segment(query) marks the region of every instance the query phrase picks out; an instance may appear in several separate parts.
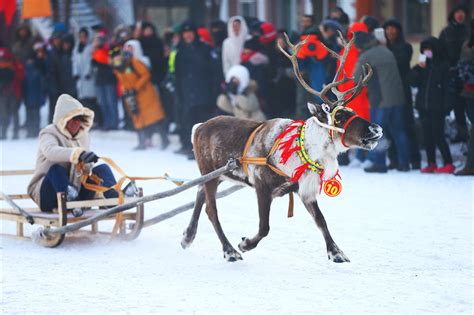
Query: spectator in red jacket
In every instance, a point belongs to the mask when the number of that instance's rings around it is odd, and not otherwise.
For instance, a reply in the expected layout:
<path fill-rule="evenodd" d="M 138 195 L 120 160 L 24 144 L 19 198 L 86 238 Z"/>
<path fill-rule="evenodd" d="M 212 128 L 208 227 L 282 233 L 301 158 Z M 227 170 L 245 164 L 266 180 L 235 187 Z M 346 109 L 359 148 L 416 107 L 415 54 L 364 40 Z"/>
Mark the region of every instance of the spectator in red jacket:
<path fill-rule="evenodd" d="M 369 101 L 367 91 L 367 87 L 365 87 L 358 96 L 355 97 L 346 107 L 353 109 L 358 115 L 370 122 Z M 341 80 L 344 72 L 348 77 L 353 76 L 355 68 L 360 52 L 353 44 L 348 54 L 342 71 L 338 79 Z M 354 22 L 349 28 L 347 34 L 347 40 L 351 40 L 356 32 L 363 32 L 368 33 L 368 28 L 366 24 L 361 22 Z M 362 150 L 356 150 L 356 159 L 354 163 L 358 164 L 364 161 L 366 152 Z M 345 91 L 355 86 L 354 81 L 349 81 L 339 86 L 340 91 Z M 341 48 L 340 55 L 344 54 L 344 48 Z M 339 60 L 337 62 L 337 68 L 340 64 Z M 349 163 L 348 159 L 346 159 L 346 163 Z M 341 161 L 343 165 L 345 163 Z"/>
<path fill-rule="evenodd" d="M 17 139 L 19 131 L 18 108 L 19 101 L 21 98 L 22 92 L 21 88 L 24 77 L 24 67 L 20 62 L 15 60 L 9 49 L 5 48 L 0 48 L 0 139 L 6 139 L 7 135 L 7 131 L 11 120 L 13 120 L 13 139 Z"/>

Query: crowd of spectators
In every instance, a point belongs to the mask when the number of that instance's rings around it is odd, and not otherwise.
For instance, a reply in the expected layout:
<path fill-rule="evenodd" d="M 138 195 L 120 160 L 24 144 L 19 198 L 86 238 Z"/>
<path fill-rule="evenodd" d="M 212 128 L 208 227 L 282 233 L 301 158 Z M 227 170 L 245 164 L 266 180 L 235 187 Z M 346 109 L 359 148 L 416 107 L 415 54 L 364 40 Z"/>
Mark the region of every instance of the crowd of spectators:
<path fill-rule="evenodd" d="M 138 137 L 137 151 L 153 147 L 152 139 L 156 132 L 159 136 L 159 147 L 164 150 L 169 144 L 168 135 L 173 132 L 179 136 L 182 148 L 176 152 L 193 158 L 190 136 L 193 125 L 220 114 L 260 120 L 282 117 L 304 119 L 310 116 L 306 105 L 307 101 L 320 102 L 296 83 L 291 63 L 279 50 L 278 45 L 287 50 L 283 33 L 288 32 L 293 43 L 308 38 L 297 57 L 303 76 L 313 89 L 319 90 L 332 81 L 339 63 L 325 47 L 342 53 L 344 49 L 338 37 L 339 31 L 349 40 L 355 36 L 355 45 L 349 50 L 343 73 L 357 78 L 362 74 L 362 64 L 369 63 L 375 71 L 367 87 L 348 105 L 361 116 L 383 126 L 385 135 L 377 148 L 369 153 L 360 150 L 340 156 L 340 164 L 362 165 L 366 172 L 386 172 L 392 168 L 402 172 L 417 169 L 424 173 L 455 173 L 449 142 L 468 142 L 467 162 L 457 175 L 474 175 L 473 127 L 469 135 L 468 121 L 473 122 L 474 104 L 474 23 L 468 20 L 464 7 L 456 7 L 448 17 L 448 24 L 438 37 L 429 37 L 421 40 L 419 61 L 413 68 L 410 64 L 413 53 L 412 45 L 405 40 L 402 24 L 392 17 L 380 25 L 378 19 L 368 16 L 351 24 L 346 13 L 337 7 L 318 26 L 311 15 L 302 15 L 298 33 L 275 29 L 274 24 L 249 17 L 234 16 L 227 21 L 213 21 L 208 27 L 195 25 L 192 21 L 186 21 L 160 35 L 152 23 L 142 20 L 133 25 L 120 26 L 111 32 L 99 24 L 91 29 L 82 28 L 75 34 L 71 34 L 64 24 L 58 23 L 48 41 L 34 35 L 26 23 L 17 29 L 14 42 L 0 47 L 0 104 L 1 118 L 0 139 L 6 139 L 9 126 L 13 125 L 13 139 L 18 139 L 20 129 L 25 128 L 27 137 L 37 137 L 40 129 L 40 108 L 48 103 L 50 123 L 59 95 L 66 93 L 77 98 L 82 104 L 95 112 L 96 119 L 94 128 L 106 131 L 119 129 L 136 130 Z M 456 134 L 449 140 L 445 132 L 446 116 L 454 110 Z M 19 126 L 19 106 L 26 106 L 25 126 Z M 426 149 L 427 165 L 422 165 L 420 147 Z M 347 82 L 339 87 L 344 90 L 353 87 L 353 82 Z M 436 161 L 436 148 L 440 151 L 442 160 Z"/>

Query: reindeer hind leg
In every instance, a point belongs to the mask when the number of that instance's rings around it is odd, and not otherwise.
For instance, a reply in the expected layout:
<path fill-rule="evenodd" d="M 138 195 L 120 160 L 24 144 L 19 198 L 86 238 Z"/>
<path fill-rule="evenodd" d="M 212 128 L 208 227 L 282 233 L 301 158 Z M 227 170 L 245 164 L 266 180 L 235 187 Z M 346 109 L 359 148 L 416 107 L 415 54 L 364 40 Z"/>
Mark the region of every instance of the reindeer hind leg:
<path fill-rule="evenodd" d="M 197 231 L 198 223 L 203 205 L 205 201 L 205 196 L 204 185 L 199 185 L 198 190 L 196 197 L 194 209 L 191 219 L 187 228 L 183 233 L 183 237 L 181 243 L 182 248 L 185 249 L 189 247 L 192 243 L 195 237 Z"/>

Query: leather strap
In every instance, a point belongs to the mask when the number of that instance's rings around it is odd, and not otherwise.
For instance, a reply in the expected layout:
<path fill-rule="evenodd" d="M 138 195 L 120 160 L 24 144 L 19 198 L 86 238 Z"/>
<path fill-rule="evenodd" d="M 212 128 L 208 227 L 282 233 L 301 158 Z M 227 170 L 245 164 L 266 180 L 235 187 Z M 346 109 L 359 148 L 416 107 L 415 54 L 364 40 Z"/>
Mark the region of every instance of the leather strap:
<path fill-rule="evenodd" d="M 288 175 L 267 161 L 275 153 L 279 146 L 281 139 L 277 139 L 274 143 L 271 149 L 266 157 L 248 157 L 247 155 L 250 148 L 257 133 L 263 128 L 264 124 L 263 123 L 256 127 L 252 132 L 246 142 L 242 156 L 239 160 L 242 166 L 244 174 L 248 177 L 249 176 L 248 167 L 249 164 L 256 165 L 264 166 L 268 166 L 271 170 L 279 175 L 284 177 L 288 177 Z M 288 218 L 293 217 L 294 213 L 294 197 L 292 192 L 289 192 Z"/>

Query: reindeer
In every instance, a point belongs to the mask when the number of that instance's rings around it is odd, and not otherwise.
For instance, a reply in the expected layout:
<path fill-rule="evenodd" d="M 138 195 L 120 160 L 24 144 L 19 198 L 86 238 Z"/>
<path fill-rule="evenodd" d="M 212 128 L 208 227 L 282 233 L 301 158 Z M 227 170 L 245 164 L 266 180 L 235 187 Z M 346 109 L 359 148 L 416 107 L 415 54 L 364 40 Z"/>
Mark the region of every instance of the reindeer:
<path fill-rule="evenodd" d="M 328 259 L 338 263 L 350 261 L 333 240 L 317 201 L 322 181 L 332 178 L 338 173 L 337 155 L 351 148 L 360 148 L 372 151 L 382 136 L 382 128 L 363 119 L 350 109 L 344 106 L 357 96 L 366 85 L 372 74 L 370 65 L 364 65 L 362 75 L 352 89 L 342 92 L 337 89 L 339 85 L 355 78 L 349 78 L 343 73 L 339 81 L 346 58 L 354 39 L 347 43 L 340 33 L 345 49 L 342 56 L 327 48 L 332 55 L 340 60 L 340 65 L 332 82 L 326 86 L 319 92 L 310 87 L 303 78 L 298 67 L 297 54 L 308 38 L 293 46 L 286 34 L 285 38 L 291 54 L 279 47 L 283 54 L 291 61 L 296 78 L 308 92 L 320 98 L 324 104 L 307 103 L 311 116 L 298 124 L 288 119 L 274 119 L 263 122 L 242 119 L 226 116 L 216 117 L 194 127 L 192 140 L 195 155 L 201 174 L 206 174 L 223 166 L 232 157 L 242 162 L 239 168 L 221 177 L 208 182 L 198 189 L 194 210 L 188 227 L 184 232 L 181 244 L 184 249 L 190 246 L 196 235 L 198 222 L 203 204 L 206 203 L 206 212 L 222 245 L 225 259 L 231 262 L 243 259 L 241 255 L 230 243 L 224 233 L 218 218 L 216 203 L 216 192 L 219 184 L 225 180 L 235 181 L 254 188 L 257 195 L 259 219 L 258 233 L 252 238 L 243 237 L 238 247 L 242 253 L 254 249 L 262 239 L 268 235 L 270 229 L 269 222 L 270 207 L 274 198 L 290 193 L 297 193 L 301 200 L 323 234 L 326 243 Z M 302 160 L 297 148 L 283 151 L 281 147 L 294 145 L 295 134 L 304 127 L 304 149 L 311 163 L 302 168 Z M 265 163 L 257 162 L 258 157 L 265 157 Z M 336 96 L 335 100 L 328 96 L 329 90 Z"/>

